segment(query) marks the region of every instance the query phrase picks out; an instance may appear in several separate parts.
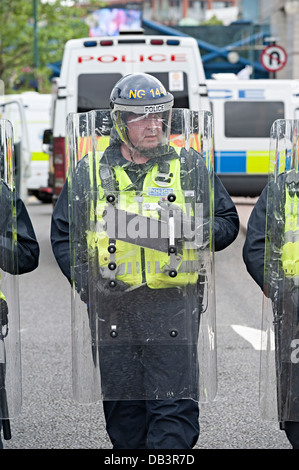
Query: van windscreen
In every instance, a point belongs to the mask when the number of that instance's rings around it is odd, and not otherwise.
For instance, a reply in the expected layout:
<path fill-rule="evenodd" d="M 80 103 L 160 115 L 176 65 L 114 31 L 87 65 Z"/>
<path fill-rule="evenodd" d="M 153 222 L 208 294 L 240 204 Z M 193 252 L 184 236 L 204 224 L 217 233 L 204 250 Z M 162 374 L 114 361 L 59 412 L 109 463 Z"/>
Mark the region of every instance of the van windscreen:
<path fill-rule="evenodd" d="M 94 109 L 105 109 L 109 108 L 109 100 L 112 89 L 114 85 L 123 75 L 119 73 L 110 73 L 106 74 L 103 73 L 99 74 L 81 74 L 78 78 L 78 103 L 77 112 L 87 112 Z"/>
<path fill-rule="evenodd" d="M 77 112 L 87 112 L 93 109 L 105 109 L 109 108 L 109 100 L 110 94 L 114 85 L 122 76 L 120 73 L 102 73 L 100 74 L 82 74 L 78 76 L 78 103 Z M 147 72 L 161 81 L 165 87 L 174 97 L 174 108 L 189 108 L 188 85 L 187 74 L 184 72 Z M 177 74 L 178 78 L 179 79 L 175 80 L 174 74 Z"/>

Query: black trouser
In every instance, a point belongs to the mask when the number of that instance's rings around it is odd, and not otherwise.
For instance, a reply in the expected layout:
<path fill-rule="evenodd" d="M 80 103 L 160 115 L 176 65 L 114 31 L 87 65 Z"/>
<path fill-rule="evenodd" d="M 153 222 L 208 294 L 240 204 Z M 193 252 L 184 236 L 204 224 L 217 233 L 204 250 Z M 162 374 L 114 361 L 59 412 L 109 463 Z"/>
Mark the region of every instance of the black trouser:
<path fill-rule="evenodd" d="M 1 436 L 2 422 L 1 418 L 0 421 L 0 449 L 3 449 L 3 447 L 4 449 L 2 440 Z"/>
<path fill-rule="evenodd" d="M 298 360 L 299 322 L 298 314 L 299 304 L 298 288 L 292 291 L 290 286 L 282 296 L 281 305 L 276 304 L 275 331 L 276 361 L 277 395 L 278 407 L 278 419 L 281 424 L 281 429 L 284 429 L 289 440 L 292 444 L 298 448 L 299 438 L 299 364 Z"/>
<path fill-rule="evenodd" d="M 180 400 L 173 400 L 159 400 L 141 401 L 143 400 L 104 401 L 103 404 L 106 421 L 106 428 L 114 449 L 192 449 L 195 445 L 199 436 L 199 412 L 198 403 L 190 399 Z"/>
<path fill-rule="evenodd" d="M 291 421 L 287 421 L 283 423 L 283 428 L 289 441 L 294 449 L 299 449 L 299 422 Z"/>

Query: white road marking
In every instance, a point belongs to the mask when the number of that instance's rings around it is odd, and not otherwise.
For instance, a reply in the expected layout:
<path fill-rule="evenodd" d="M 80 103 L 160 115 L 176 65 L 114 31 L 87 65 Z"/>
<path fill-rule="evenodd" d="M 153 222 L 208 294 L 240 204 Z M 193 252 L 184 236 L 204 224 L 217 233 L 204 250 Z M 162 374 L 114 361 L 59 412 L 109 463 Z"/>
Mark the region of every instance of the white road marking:
<path fill-rule="evenodd" d="M 259 329 L 249 327 L 240 325 L 231 325 L 234 331 L 241 336 L 252 345 L 255 350 L 266 350 L 267 346 L 267 332 L 263 330 L 263 332 Z M 272 330 L 270 333 L 270 344 L 271 350 L 275 351 L 274 334 Z"/>

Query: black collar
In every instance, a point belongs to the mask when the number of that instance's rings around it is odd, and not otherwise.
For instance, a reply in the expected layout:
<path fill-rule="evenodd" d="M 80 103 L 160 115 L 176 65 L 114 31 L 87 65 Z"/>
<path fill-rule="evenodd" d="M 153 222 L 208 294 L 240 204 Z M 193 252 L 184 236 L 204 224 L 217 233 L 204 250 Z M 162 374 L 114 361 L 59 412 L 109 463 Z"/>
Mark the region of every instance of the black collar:
<path fill-rule="evenodd" d="M 122 154 L 120 150 L 120 145 L 113 145 L 108 147 L 107 147 L 104 153 L 103 157 L 107 164 L 113 167 L 120 166 L 124 167 L 129 170 L 136 170 L 136 166 L 141 170 L 148 171 L 161 161 L 170 160 L 178 157 L 178 155 L 173 147 L 170 147 L 169 152 L 165 154 L 160 157 L 156 157 L 149 159 L 146 163 L 142 164 L 136 164 L 135 162 L 131 162 L 125 159 Z"/>

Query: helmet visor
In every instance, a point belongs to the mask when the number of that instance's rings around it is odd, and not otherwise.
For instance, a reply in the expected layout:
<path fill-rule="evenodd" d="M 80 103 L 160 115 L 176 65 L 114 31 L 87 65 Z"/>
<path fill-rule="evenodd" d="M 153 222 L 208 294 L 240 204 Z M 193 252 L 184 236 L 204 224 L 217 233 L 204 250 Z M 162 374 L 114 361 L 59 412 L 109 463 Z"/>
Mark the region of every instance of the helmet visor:
<path fill-rule="evenodd" d="M 151 151 L 162 146 L 169 146 L 171 119 L 171 106 L 169 110 L 161 112 L 148 112 L 141 114 L 136 114 L 131 111 L 117 111 L 113 110 L 112 115 L 115 127 L 122 141 L 126 143 L 131 148 L 136 149 L 141 152 Z"/>

